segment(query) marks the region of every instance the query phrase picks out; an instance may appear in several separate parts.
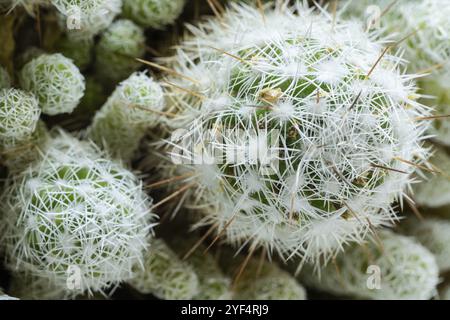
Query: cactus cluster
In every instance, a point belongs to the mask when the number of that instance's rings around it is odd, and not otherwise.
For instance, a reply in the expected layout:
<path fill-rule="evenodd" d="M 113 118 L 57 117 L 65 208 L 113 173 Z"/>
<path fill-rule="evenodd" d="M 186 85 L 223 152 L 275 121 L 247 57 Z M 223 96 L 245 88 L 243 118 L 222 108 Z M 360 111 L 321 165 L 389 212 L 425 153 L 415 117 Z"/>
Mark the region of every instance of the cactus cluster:
<path fill-rule="evenodd" d="M 450 204 L 450 198 L 449 194 L 450 190 L 450 182 L 449 178 L 450 168 L 450 157 L 444 149 L 440 148 L 435 148 L 433 156 L 430 158 L 429 163 L 432 171 L 427 172 L 425 176 L 426 183 L 418 184 L 414 186 L 414 198 L 417 204 L 433 208 L 437 208 L 448 205 Z"/>
<path fill-rule="evenodd" d="M 444 272 L 450 270 L 450 246 L 448 246 L 450 231 L 450 221 L 434 218 L 430 218 L 419 221 L 416 219 L 410 219 L 410 221 L 406 222 L 403 227 L 406 234 L 414 237 L 435 256 L 436 262 L 439 268 L 440 272 Z"/>
<path fill-rule="evenodd" d="M 450 195 L 450 90 L 450 22 L 450 1 L 426 0 L 354 0 L 330 1 L 284 0 L 207 0 L 0 0 L 0 257 L 0 300 L 97 299 L 252 300 L 300 300 L 321 298 L 380 299 L 450 299 Z"/>

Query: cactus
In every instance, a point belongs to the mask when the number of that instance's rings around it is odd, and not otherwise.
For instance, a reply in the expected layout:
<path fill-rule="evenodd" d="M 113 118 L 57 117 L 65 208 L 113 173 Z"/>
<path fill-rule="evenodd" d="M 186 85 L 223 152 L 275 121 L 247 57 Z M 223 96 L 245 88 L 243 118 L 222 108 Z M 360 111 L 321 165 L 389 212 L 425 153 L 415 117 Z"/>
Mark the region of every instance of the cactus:
<path fill-rule="evenodd" d="M 122 158 L 127 161 L 131 159 L 147 129 L 155 124 L 159 117 L 158 111 L 164 107 L 163 92 L 159 84 L 149 77 L 143 72 L 138 72 L 133 74 L 126 80 L 120 84 L 95 116 L 92 124 L 88 129 L 87 136 L 99 145 L 103 145 L 113 156 Z"/>
<path fill-rule="evenodd" d="M 438 266 L 441 273 L 450 270 L 450 221 L 436 218 L 428 218 L 421 220 L 412 218 L 402 225 L 402 230 L 408 235 L 413 237 L 431 252 L 435 257 Z"/>
<path fill-rule="evenodd" d="M 229 252 L 225 251 L 220 257 L 221 266 L 230 277 L 235 277 L 235 282 L 233 286 L 233 299 L 244 300 L 306 300 L 306 292 L 302 285 L 292 276 L 287 272 L 283 270 L 274 262 L 252 258 L 245 264 L 245 257 L 241 255 L 232 258 Z M 240 274 L 241 268 L 244 268 L 242 272 Z"/>
<path fill-rule="evenodd" d="M 450 6 L 438 0 L 410 1 L 398 1 L 387 10 L 388 6 L 393 3 L 387 0 L 365 1 L 348 1 L 344 14 L 357 17 L 370 5 L 375 5 L 379 7 L 379 14 L 383 13 L 379 20 L 381 27 L 389 32 L 395 32 L 398 39 L 406 39 L 399 44 L 405 51 L 405 58 L 409 61 L 408 68 L 410 72 L 426 74 L 431 73 L 432 77 L 428 76 L 419 80 L 419 84 L 424 94 L 432 96 L 423 100 L 427 104 L 435 108 L 436 115 L 446 115 L 450 113 L 450 101 L 448 95 L 450 87 L 450 25 L 448 18 L 450 11 Z M 450 119 L 438 117 L 429 132 L 435 135 L 437 140 L 447 146 L 450 142 Z"/>
<path fill-rule="evenodd" d="M 124 0 L 123 9 L 123 15 L 127 18 L 132 20 L 144 27 L 150 27 L 156 29 L 161 29 L 175 21 L 181 13 L 185 4 L 186 0 Z"/>
<path fill-rule="evenodd" d="M 186 262 L 191 265 L 197 275 L 199 283 L 198 293 L 194 297 L 194 299 L 203 300 L 227 300 L 231 299 L 231 282 L 228 276 L 224 275 L 214 255 L 205 251 L 204 245 L 200 245 L 186 258 Z M 171 246 L 177 253 L 182 258 L 192 247 L 195 243 L 194 239 L 190 239 L 172 238 L 170 241 Z"/>
<path fill-rule="evenodd" d="M 414 120 L 428 114 L 428 109 L 415 100 L 418 96 L 412 79 L 417 76 L 401 73 L 402 61 L 400 57 L 386 53 L 383 40 L 373 40 L 380 35 L 364 32 L 358 23 L 336 20 L 322 12 L 316 13 L 297 2 L 295 6 L 264 10 L 264 19 L 259 8 L 236 4 L 219 20 L 212 19 L 190 29 L 193 35 L 181 44 L 178 54 L 166 62 L 178 73 L 167 81 L 173 84 L 168 94 L 168 110 L 176 115 L 170 119 L 170 125 L 185 131 L 171 141 L 172 157 L 176 165 L 161 166 L 169 173 L 192 174 L 186 181 L 194 184 L 187 206 L 205 214 L 197 226 L 214 225 L 230 244 L 241 245 L 248 240 L 284 256 L 299 255 L 306 260 L 325 261 L 341 249 L 345 242 L 362 242 L 371 228 L 390 224 L 397 218 L 390 204 L 396 199 L 401 199 L 415 169 L 411 162 L 419 162 L 427 158 L 428 152 L 422 145 L 427 122 Z"/>
<path fill-rule="evenodd" d="M 0 89 L 0 144 L 9 146 L 17 144 L 17 142 L 29 139 L 35 130 L 40 116 L 41 111 L 39 108 L 38 102 L 34 95 L 17 89 Z"/>
<path fill-rule="evenodd" d="M 85 39 L 87 38 L 91 38 L 106 29 L 113 21 L 116 16 L 121 12 L 122 4 L 122 0 L 92 0 L 88 1 L 80 0 L 51 0 L 51 2 L 55 8 L 56 7 L 60 14 L 59 24 L 72 36 Z"/>
<path fill-rule="evenodd" d="M 450 120 L 447 118 L 450 113 L 450 87 L 447 81 L 450 81 L 450 65 L 447 66 L 449 75 L 447 80 L 447 78 L 443 80 L 427 77 L 419 81 L 419 84 L 424 94 L 429 96 L 423 99 L 424 103 L 433 107 L 433 112 L 437 117 L 434 119 L 433 124 L 430 128 L 429 132 L 436 141 L 444 145 L 450 145 Z"/>
<path fill-rule="evenodd" d="M 138 26 L 129 20 L 122 19 L 115 22 L 101 35 L 101 38 L 96 48 L 96 72 L 99 77 L 115 83 L 124 79 L 139 68 L 140 63 L 135 60 L 137 58 L 142 58 L 145 52 L 145 38 L 143 30 Z"/>
<path fill-rule="evenodd" d="M 37 97 L 43 113 L 50 115 L 55 115 L 63 113 L 71 113 L 77 106 L 84 94 L 85 88 L 85 81 L 84 77 L 72 61 L 60 54 L 42 54 L 28 62 L 22 69 L 19 76 L 20 84 L 23 89 L 32 92 Z"/>
<path fill-rule="evenodd" d="M 443 148 L 435 148 L 435 152 L 429 161 L 431 168 L 431 172 L 426 172 L 426 179 L 423 183 L 415 184 L 414 187 L 414 198 L 417 204 L 432 208 L 437 208 L 448 205 L 450 204 L 450 182 L 449 178 L 450 168 L 450 157 Z"/>
<path fill-rule="evenodd" d="M 140 266 L 136 266 L 135 275 L 128 283 L 134 288 L 140 292 L 146 294 L 152 294 L 161 299 L 172 300 L 179 300 L 192 299 L 198 292 L 198 278 L 191 266 L 180 260 L 174 251 L 161 239 L 155 239 L 146 255 L 143 263 L 144 269 Z"/>
<path fill-rule="evenodd" d="M 10 172 L 19 172 L 40 157 L 39 150 L 44 147 L 47 141 L 47 130 L 44 123 L 38 121 L 41 111 L 39 108 L 37 99 L 31 94 L 18 89 L 0 89 L 0 146 L 2 163 L 8 167 Z"/>
<path fill-rule="evenodd" d="M 80 141 L 61 132 L 52 141 L 46 151 L 43 160 L 31 166 L 21 174 L 11 177 L 1 202 L 2 220 L 1 242 L 9 269 L 46 279 L 60 288 L 66 288 L 67 274 L 72 269 L 77 270 L 80 293 L 89 293 L 105 290 L 110 286 L 131 278 L 133 274 L 132 268 L 136 264 L 142 264 L 143 254 L 146 249 L 153 216 L 149 212 L 150 199 L 143 193 L 141 184 L 134 175 L 119 164 L 109 160 L 92 144 Z"/>
<path fill-rule="evenodd" d="M 343 296 L 367 299 L 423 300 L 432 298 L 436 293 L 436 287 L 439 281 L 438 267 L 434 257 L 429 251 L 411 238 L 395 234 L 389 231 L 383 231 L 379 233 L 378 243 L 374 240 L 362 246 L 354 245 L 341 254 L 337 256 L 334 262 L 329 264 L 319 272 L 311 266 L 305 266 L 301 271 L 299 277 L 306 286 Z M 291 264 L 293 270 L 297 269 L 297 264 Z"/>

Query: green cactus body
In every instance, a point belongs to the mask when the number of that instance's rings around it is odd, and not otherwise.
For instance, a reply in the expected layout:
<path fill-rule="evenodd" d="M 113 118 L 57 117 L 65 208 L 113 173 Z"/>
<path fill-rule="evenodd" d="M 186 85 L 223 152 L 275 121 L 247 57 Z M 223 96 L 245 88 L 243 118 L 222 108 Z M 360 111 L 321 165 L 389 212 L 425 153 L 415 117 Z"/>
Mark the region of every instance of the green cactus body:
<path fill-rule="evenodd" d="M 84 77 L 72 61 L 60 54 L 42 54 L 28 62 L 21 70 L 19 78 L 21 86 L 23 89 L 34 93 L 38 100 L 43 113 L 50 115 L 55 115 L 63 113 L 71 113 L 77 106 L 84 94 L 85 88 L 85 81 Z"/>
<path fill-rule="evenodd" d="M 310 266 L 306 266 L 300 273 L 299 279 L 306 285 L 310 287 L 339 295 L 356 298 L 389 300 L 394 299 L 406 300 L 411 299 L 431 299 L 436 293 L 436 287 L 439 281 L 438 267 L 434 257 L 427 249 L 410 238 L 387 231 L 378 232 L 379 243 L 375 241 L 362 246 L 355 245 L 349 248 L 343 253 L 337 256 L 334 262 L 329 264 L 321 270 L 315 270 Z M 292 264 L 293 270 L 297 268 L 297 264 Z"/>
<path fill-rule="evenodd" d="M 155 239 L 145 257 L 143 267 L 138 264 L 135 268 L 135 276 L 127 282 L 137 290 L 142 293 L 147 294 L 151 293 L 161 299 L 172 300 L 181 300 L 192 299 L 198 292 L 198 279 L 196 274 L 190 265 L 180 260 L 174 251 L 161 239 Z"/>

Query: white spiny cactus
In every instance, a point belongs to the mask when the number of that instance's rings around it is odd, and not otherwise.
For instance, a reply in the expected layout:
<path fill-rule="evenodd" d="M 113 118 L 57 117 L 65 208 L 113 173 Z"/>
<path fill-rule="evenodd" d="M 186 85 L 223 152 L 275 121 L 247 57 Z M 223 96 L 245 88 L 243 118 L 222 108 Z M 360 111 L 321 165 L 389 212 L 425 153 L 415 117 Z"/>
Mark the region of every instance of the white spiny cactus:
<path fill-rule="evenodd" d="M 403 229 L 406 234 L 415 238 L 435 256 L 440 272 L 447 272 L 450 268 L 450 221 L 436 218 L 426 218 L 422 220 L 411 218 L 407 222 L 402 224 Z"/>
<path fill-rule="evenodd" d="M 378 238 L 373 240 L 365 245 L 354 245 L 338 255 L 334 261 L 318 272 L 311 266 L 305 266 L 301 272 L 299 278 L 307 286 L 328 292 L 349 297 L 390 300 L 395 299 L 404 300 L 415 299 L 420 300 L 432 298 L 436 293 L 436 287 L 439 281 L 439 271 L 433 254 L 411 238 L 395 234 L 389 231 L 383 231 L 378 234 Z M 291 268 L 296 269 L 297 264 L 293 264 Z"/>
<path fill-rule="evenodd" d="M 140 63 L 135 60 L 137 58 L 142 58 L 145 52 L 145 38 L 143 29 L 130 20 L 121 19 L 115 22 L 102 34 L 99 42 L 96 48 L 96 69 L 97 75 L 114 83 L 124 79 L 139 68 Z"/>
<path fill-rule="evenodd" d="M 401 73 L 402 59 L 384 51 L 385 43 L 378 35 L 364 32 L 358 23 L 335 20 L 324 12 L 314 13 L 299 1 L 293 6 L 265 10 L 263 17 L 259 8 L 234 4 L 221 19 L 212 19 L 189 28 L 193 35 L 181 44 L 177 54 L 168 63 L 180 76 L 171 76 L 172 91 L 168 93 L 169 111 L 177 115 L 169 120 L 173 126 L 185 131 L 172 141 L 172 157 L 183 164 L 166 168 L 167 172 L 191 175 L 183 182 L 192 183 L 192 197 L 186 205 L 205 214 L 199 225 L 215 225 L 230 243 L 240 245 L 249 240 L 285 256 L 299 255 L 308 260 L 327 259 L 347 242 L 362 242 L 371 228 L 389 224 L 397 218 L 390 204 L 396 199 L 401 199 L 415 169 L 410 163 L 424 160 L 429 152 L 421 146 L 428 123 L 414 120 L 428 114 L 428 109 L 416 101 L 414 76 Z"/>
<path fill-rule="evenodd" d="M 119 85 L 107 101 L 95 116 L 92 124 L 88 130 L 87 136 L 99 145 L 103 145 L 108 149 L 110 153 L 125 160 L 129 160 L 139 145 L 140 141 L 145 134 L 147 129 L 155 124 L 159 117 L 159 113 L 164 105 L 164 96 L 161 86 L 151 78 L 144 72 L 139 72 L 133 74 Z"/>
<path fill-rule="evenodd" d="M 18 142 L 29 139 L 35 130 L 41 113 L 37 100 L 33 94 L 17 89 L 0 89 L 0 145 L 5 146 L 5 145 L 10 146 L 16 145 Z"/>
<path fill-rule="evenodd" d="M 85 81 L 84 77 L 72 61 L 60 54 L 43 54 L 29 61 L 22 69 L 19 76 L 20 83 L 22 88 L 35 94 L 38 100 L 43 113 L 50 115 L 55 115 L 63 113 L 71 113 L 76 107 L 83 96 L 85 88 Z"/>
<path fill-rule="evenodd" d="M 51 2 L 58 10 L 60 14 L 60 23 L 72 37 L 87 38 L 91 38 L 107 28 L 113 21 L 116 16 L 121 12 L 122 6 L 122 0 L 92 0 L 88 1 L 84 0 L 51 0 Z"/>
<path fill-rule="evenodd" d="M 437 208 L 448 205 L 450 204 L 450 157 L 444 149 L 440 148 L 436 148 L 434 153 L 429 162 L 432 171 L 426 173 L 426 180 L 421 183 L 414 185 L 414 199 L 417 204 L 432 208 Z"/>
<path fill-rule="evenodd" d="M 132 277 L 134 265 L 142 265 L 143 254 L 148 246 L 148 239 L 152 226 L 153 217 L 149 212 L 150 201 L 142 190 L 142 186 L 135 176 L 119 164 L 106 159 L 93 144 L 82 142 L 61 132 L 50 144 L 42 161 L 30 167 L 21 174 L 11 177 L 1 202 L 2 216 L 1 243 L 7 258 L 7 266 L 12 270 L 46 278 L 57 287 L 66 288 L 69 272 L 73 272 L 78 279 L 79 293 L 107 290 L 108 286 L 117 284 Z"/>
<path fill-rule="evenodd" d="M 124 0 L 123 11 L 124 16 L 145 27 L 149 27 L 157 29 L 161 29 L 167 25 L 172 24 L 178 17 L 181 13 L 185 4 L 186 0 Z"/>
<path fill-rule="evenodd" d="M 209 252 L 205 252 L 206 248 L 202 245 L 199 245 L 186 259 L 187 263 L 192 266 L 198 278 L 199 284 L 198 292 L 193 299 L 204 300 L 228 300 L 232 298 L 231 285 L 231 279 L 223 273 L 215 256 Z M 197 242 L 192 239 L 184 239 L 176 237 L 171 239 L 170 244 L 180 257 L 184 257 Z"/>
<path fill-rule="evenodd" d="M 409 61 L 408 68 L 410 72 L 431 73 L 428 77 L 423 78 L 419 83 L 424 94 L 434 96 L 426 99 L 426 103 L 433 106 L 437 105 L 434 112 L 438 115 L 446 115 L 450 113 L 450 101 L 448 93 L 450 89 L 450 22 L 448 18 L 450 14 L 450 2 L 441 0 L 399 1 L 394 2 L 387 0 L 351 0 L 347 4 L 344 14 L 352 15 L 357 18 L 370 6 L 374 8 L 379 7 L 378 11 L 371 11 L 371 13 L 380 15 L 375 22 L 389 32 L 396 32 L 397 40 L 404 39 L 399 44 L 405 51 L 405 58 Z M 450 144 L 450 120 L 446 118 L 436 118 L 430 132 L 435 135 L 437 140 L 445 144 Z"/>
<path fill-rule="evenodd" d="M 10 77 L 7 71 L 1 66 L 0 67 L 0 89 L 8 88 L 11 86 L 11 82 Z"/>
<path fill-rule="evenodd" d="M 152 294 L 161 299 L 170 300 L 182 300 L 191 299 L 198 294 L 198 290 L 199 286 L 198 279 L 196 274 L 190 265 L 180 259 L 174 251 L 161 239 L 154 239 L 151 249 L 147 253 L 143 262 L 143 270 L 141 265 L 137 265 L 133 279 L 127 282 L 138 291 L 145 294 Z"/>

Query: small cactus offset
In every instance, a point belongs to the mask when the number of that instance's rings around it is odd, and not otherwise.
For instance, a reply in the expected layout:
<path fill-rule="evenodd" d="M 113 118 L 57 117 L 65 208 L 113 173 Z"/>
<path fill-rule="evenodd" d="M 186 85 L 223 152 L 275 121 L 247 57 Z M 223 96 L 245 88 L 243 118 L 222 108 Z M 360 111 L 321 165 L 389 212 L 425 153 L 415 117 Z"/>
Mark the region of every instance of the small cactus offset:
<path fill-rule="evenodd" d="M 228 251 L 221 255 L 221 265 L 227 274 L 234 278 L 234 284 L 232 285 L 233 295 L 233 299 L 242 300 L 306 300 L 306 292 L 302 285 L 291 275 L 277 266 L 276 262 L 271 262 L 257 258 L 251 258 L 248 260 L 242 255 L 234 257 Z"/>
<path fill-rule="evenodd" d="M 427 207 L 434 208 L 450 205 L 450 156 L 444 148 L 435 148 L 433 156 L 429 160 L 427 165 L 431 168 L 426 173 L 424 181 L 421 183 L 414 185 L 414 199 L 417 204 Z"/>
<path fill-rule="evenodd" d="M 180 15 L 187 0 L 124 0 L 123 7 L 123 12 L 124 16 L 145 27 L 150 27 L 156 29 L 161 29 L 170 24 L 174 23 L 176 19 Z"/>
<path fill-rule="evenodd" d="M 119 84 L 117 88 L 102 107 L 96 114 L 91 125 L 88 129 L 87 136 L 99 145 L 104 146 L 110 153 L 116 157 L 120 157 L 126 161 L 129 161 L 138 147 L 140 142 L 147 130 L 157 123 L 160 111 L 164 105 L 163 92 L 161 86 L 144 72 L 138 72 L 133 74 L 126 80 Z"/>
<path fill-rule="evenodd" d="M 13 145 L 20 141 L 30 138 L 36 128 L 41 112 L 37 100 L 33 94 L 16 89 L 0 89 L 0 144 L 5 145 Z"/>
<path fill-rule="evenodd" d="M 20 84 L 23 89 L 34 93 L 38 100 L 43 113 L 50 115 L 55 115 L 65 113 L 70 113 L 76 108 L 84 94 L 85 88 L 85 79 L 76 66 L 72 61 L 60 54 L 42 54 L 28 62 L 22 69 L 19 75 Z"/>
<path fill-rule="evenodd" d="M 192 299 L 198 294 L 199 286 L 198 278 L 193 268 L 187 263 L 181 260 L 173 250 L 168 246 L 164 240 L 159 239 L 155 239 L 152 244 L 144 259 L 143 264 L 135 266 L 135 272 L 134 277 L 127 282 L 138 291 L 145 294 L 152 294 L 161 299 L 176 300 L 181 300 Z"/>
<path fill-rule="evenodd" d="M 107 28 L 113 21 L 116 16 L 121 12 L 122 4 L 122 0 L 51 0 L 52 5 L 57 9 L 60 14 L 60 24 L 72 37 L 85 38 L 91 38 Z"/>
<path fill-rule="evenodd" d="M 0 89 L 0 146 L 2 163 L 12 172 L 19 172 L 28 166 L 34 161 L 39 158 L 39 150 L 44 147 L 47 140 L 47 130 L 44 123 L 38 120 L 42 110 L 38 107 L 38 102 L 33 94 L 17 89 Z"/>
<path fill-rule="evenodd" d="M 149 212 L 149 199 L 142 191 L 140 184 L 134 175 L 116 163 L 104 158 L 94 145 L 79 141 L 62 132 L 50 143 L 43 160 L 20 174 L 11 178 L 2 199 L 2 222 L 1 243 L 7 258 L 7 264 L 11 270 L 46 279 L 61 288 L 66 288 L 67 274 L 71 268 L 76 269 L 79 276 L 79 293 L 89 293 L 106 290 L 108 286 L 130 278 L 133 274 L 132 267 L 136 264 L 141 264 L 152 226 L 152 216 Z"/>
<path fill-rule="evenodd" d="M 298 255 L 309 261 L 327 260 L 347 242 L 362 242 L 372 227 L 392 224 L 397 219 L 391 204 L 397 199 L 401 199 L 411 180 L 409 174 L 415 171 L 415 163 L 424 161 L 428 156 L 428 150 L 422 146 L 428 123 L 414 120 L 428 115 L 428 109 L 416 101 L 418 97 L 413 80 L 417 75 L 402 74 L 402 60 L 398 55 L 386 53 L 383 40 L 376 40 L 377 34 L 366 33 L 358 23 L 336 20 L 327 14 L 314 12 L 297 2 L 296 6 L 265 10 L 263 19 L 258 7 L 233 5 L 220 20 L 212 19 L 190 29 L 193 36 L 184 41 L 168 64 L 182 77 L 175 75 L 166 81 L 173 84 L 168 95 L 168 111 L 175 114 L 168 123 L 185 132 L 171 140 L 172 155 L 176 162 L 174 171 L 182 176 L 191 173 L 186 182 L 195 183 L 193 195 L 187 206 L 204 211 L 204 217 L 197 225 L 218 225 L 217 229 L 231 244 L 240 245 L 249 239 L 272 252 L 287 256 Z"/>
<path fill-rule="evenodd" d="M 403 224 L 402 228 L 405 234 L 413 237 L 431 252 L 435 257 L 440 272 L 445 272 L 450 270 L 450 221 L 444 219 L 434 218 L 430 218 L 426 218 L 421 220 L 415 219 L 410 219 Z"/>
<path fill-rule="evenodd" d="M 194 297 L 194 299 L 203 300 L 228 300 L 232 298 L 231 285 L 231 279 L 223 273 L 216 258 L 213 253 L 206 252 L 206 247 L 203 245 L 196 246 L 196 242 L 191 239 L 174 238 L 170 242 L 171 246 L 181 258 L 186 257 L 185 261 L 192 266 L 198 278 L 199 284 L 198 292 Z M 192 249 L 196 249 L 195 250 L 191 252 Z"/>
<path fill-rule="evenodd" d="M 439 281 L 438 268 L 435 258 L 431 252 L 411 238 L 395 234 L 389 231 L 383 231 L 378 233 L 378 238 L 362 246 L 355 245 L 336 257 L 336 259 L 325 268 L 319 271 L 313 271 L 311 267 L 307 266 L 300 273 L 299 279 L 307 286 L 339 295 L 356 298 L 369 299 L 377 299 L 418 300 L 429 299 L 435 296 L 437 292 L 436 287 Z M 297 268 L 295 263 L 292 267 L 294 272 Z"/>
<path fill-rule="evenodd" d="M 115 22 L 103 33 L 96 47 L 96 67 L 97 75 L 102 79 L 110 81 L 114 83 L 118 81 L 123 80 L 130 74 L 138 69 L 141 64 L 134 59 L 143 57 L 145 50 L 145 42 L 144 31 L 138 26 L 129 20 L 122 19 Z"/>

